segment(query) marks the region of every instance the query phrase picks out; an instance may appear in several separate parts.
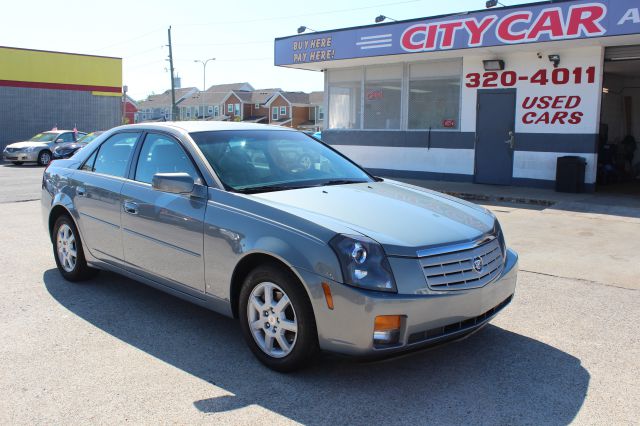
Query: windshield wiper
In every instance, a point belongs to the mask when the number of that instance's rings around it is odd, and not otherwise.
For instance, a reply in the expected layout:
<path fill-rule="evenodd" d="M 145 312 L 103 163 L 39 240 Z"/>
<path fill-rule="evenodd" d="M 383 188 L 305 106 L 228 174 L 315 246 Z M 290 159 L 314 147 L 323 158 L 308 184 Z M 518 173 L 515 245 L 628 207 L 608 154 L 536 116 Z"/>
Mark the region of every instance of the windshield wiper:
<path fill-rule="evenodd" d="M 246 194 L 252 194 L 266 192 L 271 192 L 287 190 L 307 188 L 309 187 L 308 185 L 302 186 L 275 185 L 265 185 L 261 186 L 250 187 L 241 189 L 237 189 L 234 191 Z"/>
<path fill-rule="evenodd" d="M 336 180 L 331 180 L 324 182 L 317 186 L 327 186 L 336 185 L 349 184 L 362 183 L 366 183 L 367 181 L 366 180 L 356 179 L 334 179 Z"/>

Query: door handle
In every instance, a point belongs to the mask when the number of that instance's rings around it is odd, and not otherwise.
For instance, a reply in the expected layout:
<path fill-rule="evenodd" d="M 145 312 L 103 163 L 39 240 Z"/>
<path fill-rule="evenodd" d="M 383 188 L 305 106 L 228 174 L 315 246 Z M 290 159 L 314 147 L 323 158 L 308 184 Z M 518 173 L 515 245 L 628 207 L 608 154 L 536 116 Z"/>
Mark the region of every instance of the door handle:
<path fill-rule="evenodd" d="M 513 131 L 509 131 L 508 133 L 509 139 L 505 141 L 505 144 L 509 144 L 510 149 L 514 149 L 515 143 L 515 135 Z"/>
<path fill-rule="evenodd" d="M 83 187 L 76 187 L 76 194 L 79 196 L 84 196 L 86 193 L 86 189 Z"/>
<path fill-rule="evenodd" d="M 125 201 L 123 204 L 124 210 L 125 212 L 133 215 L 137 215 L 138 213 L 138 206 L 135 202 Z"/>

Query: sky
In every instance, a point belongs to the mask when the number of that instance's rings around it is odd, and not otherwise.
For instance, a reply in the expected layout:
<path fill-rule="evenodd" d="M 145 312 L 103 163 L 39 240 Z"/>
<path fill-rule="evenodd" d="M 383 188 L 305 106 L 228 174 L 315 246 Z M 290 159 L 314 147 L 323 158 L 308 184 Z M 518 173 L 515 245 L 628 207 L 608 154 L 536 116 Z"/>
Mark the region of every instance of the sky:
<path fill-rule="evenodd" d="M 153 93 L 161 93 L 171 87 L 168 69 L 167 28 L 172 27 L 174 66 L 183 86 L 203 88 L 203 66 L 193 61 L 215 58 L 206 68 L 206 85 L 246 81 L 256 88 L 280 88 L 284 90 L 309 92 L 323 89 L 323 74 L 318 72 L 275 67 L 273 58 L 274 38 L 294 35 L 301 24 L 317 31 L 372 24 L 376 16 L 381 14 L 397 20 L 417 18 L 484 8 L 485 0 L 392 0 L 256 1 L 221 1 L 209 0 L 165 1 L 129 0 L 89 1 L 85 0 L 35 1 L 24 0 L 6 3 L 0 16 L 0 45 L 15 47 L 123 57 L 123 81 L 134 99 L 140 100 Z M 520 0 L 501 2 L 508 5 L 533 2 Z"/>

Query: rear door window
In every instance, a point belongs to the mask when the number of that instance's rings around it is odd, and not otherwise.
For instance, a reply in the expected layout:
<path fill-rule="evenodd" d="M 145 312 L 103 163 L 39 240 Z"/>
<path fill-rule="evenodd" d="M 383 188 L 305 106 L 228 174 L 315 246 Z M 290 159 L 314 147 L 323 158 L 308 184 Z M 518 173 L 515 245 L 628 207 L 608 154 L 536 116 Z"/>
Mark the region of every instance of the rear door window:
<path fill-rule="evenodd" d="M 128 132 L 124 133 L 119 133 L 112 136 L 100 146 L 95 161 L 93 168 L 94 172 L 117 177 L 125 177 L 127 174 L 127 167 L 136 142 L 139 136 L 138 132 Z"/>
<path fill-rule="evenodd" d="M 74 140 L 74 134 L 70 132 L 68 133 L 64 133 L 59 136 L 56 140 L 58 142 L 64 142 L 62 143 L 73 142 Z"/>

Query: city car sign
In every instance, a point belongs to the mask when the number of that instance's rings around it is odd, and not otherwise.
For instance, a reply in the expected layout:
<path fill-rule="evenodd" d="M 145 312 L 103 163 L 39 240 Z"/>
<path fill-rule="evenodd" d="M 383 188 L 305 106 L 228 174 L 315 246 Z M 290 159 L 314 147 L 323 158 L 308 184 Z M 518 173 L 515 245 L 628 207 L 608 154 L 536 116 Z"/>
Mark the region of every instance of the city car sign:
<path fill-rule="evenodd" d="M 640 12 L 637 0 L 601 0 L 592 2 L 572 1 L 490 10 L 442 17 L 428 18 L 388 24 L 314 33 L 275 39 L 275 65 L 290 65 L 389 55 L 437 51 L 529 43 L 633 34 L 640 33 Z"/>

